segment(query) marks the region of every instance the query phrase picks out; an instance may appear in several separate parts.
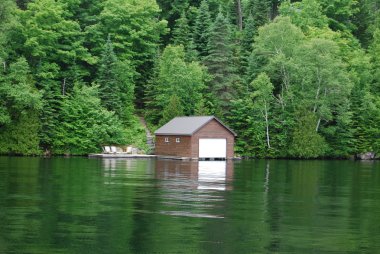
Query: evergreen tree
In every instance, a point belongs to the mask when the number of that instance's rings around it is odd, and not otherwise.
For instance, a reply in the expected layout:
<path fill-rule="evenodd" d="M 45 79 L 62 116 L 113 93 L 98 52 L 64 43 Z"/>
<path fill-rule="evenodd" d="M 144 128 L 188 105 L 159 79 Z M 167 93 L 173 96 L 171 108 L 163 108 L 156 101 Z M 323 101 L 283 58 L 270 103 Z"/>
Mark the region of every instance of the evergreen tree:
<path fill-rule="evenodd" d="M 202 0 L 202 1 L 199 8 L 197 17 L 196 18 L 194 30 L 193 34 L 194 38 L 194 46 L 198 53 L 199 53 L 199 57 L 202 58 L 208 55 L 207 51 L 208 47 L 208 43 L 210 38 L 210 27 L 212 23 L 210 14 L 209 10 L 209 6 L 207 0 Z"/>
<path fill-rule="evenodd" d="M 179 97 L 175 94 L 173 94 L 170 98 L 168 103 L 164 108 L 162 113 L 162 117 L 160 121 L 160 125 L 164 125 L 165 124 L 175 117 L 184 115 L 183 108 L 182 104 Z"/>
<path fill-rule="evenodd" d="M 189 22 L 186 16 L 186 12 L 183 12 L 180 18 L 176 20 L 176 24 L 174 28 L 172 40 L 173 41 L 173 45 L 183 45 L 186 52 L 186 58 L 190 61 L 196 60 L 198 56 L 196 51 L 195 48 L 192 36 L 190 29 Z"/>
<path fill-rule="evenodd" d="M 212 80 L 210 82 L 210 91 L 214 98 L 214 102 L 217 104 L 216 109 L 224 111 L 222 112 L 228 111 L 229 103 L 236 95 L 237 87 L 236 80 L 237 78 L 234 71 L 234 66 L 232 66 L 231 60 L 233 56 L 230 37 L 230 28 L 227 20 L 222 13 L 219 13 L 214 22 L 210 30 L 210 38 L 207 46 L 208 54 L 204 59 L 206 65 L 209 72 L 212 76 Z"/>
<path fill-rule="evenodd" d="M 274 150 L 272 143 L 273 124 L 271 113 L 274 101 L 273 92 L 273 87 L 268 76 L 264 73 L 261 73 L 250 85 L 248 91 L 242 99 L 234 100 L 231 107 L 231 113 L 228 118 L 232 128 L 238 132 L 238 136 L 236 142 L 237 150 L 241 155 L 249 157 L 270 157 L 275 155 L 276 148 Z"/>
<path fill-rule="evenodd" d="M 372 72 L 374 79 L 374 81 L 370 91 L 378 96 L 380 96 L 380 71 L 379 73 L 380 67 L 380 28 L 377 28 L 374 32 L 373 37 L 373 41 L 370 47 L 369 51 L 371 59 L 372 65 Z"/>
<path fill-rule="evenodd" d="M 20 113 L 17 118 L 13 119 L 11 123 L 4 126 L 0 127 L 0 154 L 23 155 L 37 155 L 41 154 L 41 150 L 39 146 L 40 142 L 40 139 L 38 134 L 40 129 L 41 124 L 39 118 L 39 112 L 31 109 L 27 109 Z"/>
<path fill-rule="evenodd" d="M 75 86 L 72 94 L 66 97 L 63 102 L 61 116 L 61 124 L 56 129 L 54 135 L 53 148 L 53 152 L 57 154 L 86 154 L 100 151 L 101 144 L 125 144 L 126 142 L 122 125 L 118 118 L 113 113 L 108 111 L 101 106 L 101 102 L 98 96 L 98 92 L 96 87 L 79 86 Z"/>
<path fill-rule="evenodd" d="M 190 29 L 187 17 L 185 12 L 183 12 L 180 17 L 180 18 L 176 20 L 176 23 L 173 32 L 173 38 L 172 36 L 173 44 L 176 45 L 183 45 L 186 49 L 188 44 L 191 39 Z"/>
<path fill-rule="evenodd" d="M 252 21 L 251 21 L 254 28 L 253 30 L 257 32 L 259 27 L 263 26 L 264 24 L 268 23 L 271 17 L 271 0 L 249 0 L 246 2 L 245 9 L 245 17 L 247 18 L 252 15 Z"/>
<path fill-rule="evenodd" d="M 106 109 L 110 111 L 114 111 L 119 117 L 122 113 L 122 103 L 120 97 L 120 90 L 121 84 L 118 83 L 118 79 L 116 71 L 116 66 L 118 61 L 116 56 L 113 50 L 113 46 L 109 35 L 106 42 L 100 63 L 98 74 L 99 92 L 99 96 L 102 102 L 102 104 Z"/>
<path fill-rule="evenodd" d="M 245 53 L 245 57 L 247 58 L 249 56 L 253 49 L 254 36 L 257 34 L 257 28 L 255 25 L 254 18 L 252 14 L 249 14 L 248 18 L 245 20 L 245 24 L 242 37 L 242 46 Z"/>
<path fill-rule="evenodd" d="M 191 5 L 197 4 L 198 7 L 199 2 L 198 0 L 192 1 L 194 0 L 157 0 L 158 5 L 159 5 L 161 10 L 160 15 L 161 18 L 168 21 L 168 27 L 170 31 L 174 31 L 179 19 L 183 13 L 187 11 Z M 174 35 L 173 33 L 169 33 L 163 36 L 165 37 L 163 38 L 165 45 L 172 41 Z"/>
<path fill-rule="evenodd" d="M 129 61 L 132 68 L 130 70 L 134 78 L 136 98 L 143 98 L 146 84 L 152 75 L 151 71 L 155 54 L 160 42 L 161 36 L 168 32 L 166 20 L 157 20 L 160 10 L 155 0 L 141 0 L 137 2 L 134 0 L 106 0 L 103 4 L 103 9 L 98 17 L 99 21 L 94 25 L 87 27 L 88 37 L 93 55 L 100 56 L 109 33 L 113 39 L 113 44 L 115 53 L 120 61 Z M 136 100 L 135 103 L 138 108 L 144 107 L 144 100 Z"/>
<path fill-rule="evenodd" d="M 115 112 L 118 117 L 125 122 L 130 120 L 134 109 L 133 105 L 134 95 L 134 91 L 132 71 L 129 69 L 131 64 L 127 61 L 119 62 L 113 50 L 113 46 L 109 35 L 108 39 L 104 47 L 104 49 L 100 63 L 98 74 L 99 94 L 102 104 L 107 110 Z"/>
<path fill-rule="evenodd" d="M 7 72 L 1 72 L 0 77 L 0 141 L 0 153 L 27 154 L 39 154 L 39 141 L 38 135 L 40 124 L 38 117 L 41 109 L 41 94 L 35 88 L 34 84 L 28 64 L 24 58 L 19 58 L 17 61 L 11 64 Z"/>
<path fill-rule="evenodd" d="M 156 70 L 156 80 L 150 84 L 147 97 L 153 99 L 147 104 L 151 112 L 149 118 L 149 119 L 153 124 L 157 124 L 162 116 L 162 112 L 166 107 L 170 98 L 174 95 L 180 99 L 184 115 L 190 115 L 194 114 L 195 106 L 202 98 L 202 92 L 204 88 L 204 82 L 206 75 L 204 68 L 202 67 L 196 62 L 187 63 L 185 60 L 185 54 L 183 46 L 173 46 L 169 45 L 165 49 L 158 63 Z"/>
<path fill-rule="evenodd" d="M 370 57 L 371 55 L 370 61 L 372 69 L 370 75 L 373 79 L 366 86 L 361 88 L 358 92 L 361 92 L 360 103 L 355 112 L 357 123 L 358 121 L 357 129 L 355 130 L 358 147 L 357 153 L 370 152 L 380 153 L 380 114 L 380 76 L 379 72 L 380 64 L 380 29 L 375 30 L 373 42 L 369 49 Z"/>
<path fill-rule="evenodd" d="M 314 127 L 317 120 L 313 114 L 309 112 L 304 112 L 300 111 L 303 113 L 298 113 L 296 128 L 293 132 L 292 137 L 292 142 L 289 148 L 289 155 L 298 158 L 305 158 L 307 159 L 320 157 L 324 155 L 327 149 L 326 143 L 323 137 L 318 133 L 316 131 Z"/>

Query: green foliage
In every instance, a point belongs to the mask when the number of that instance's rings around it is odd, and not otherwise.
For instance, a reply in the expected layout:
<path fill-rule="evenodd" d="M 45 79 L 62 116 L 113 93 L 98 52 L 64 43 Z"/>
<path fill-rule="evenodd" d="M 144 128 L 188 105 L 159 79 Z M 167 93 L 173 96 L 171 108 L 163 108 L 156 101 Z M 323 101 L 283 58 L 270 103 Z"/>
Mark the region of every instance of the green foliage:
<path fill-rule="evenodd" d="M 97 87 L 91 87 L 83 86 L 81 87 L 75 86 L 72 95 L 66 97 L 63 102 L 61 114 L 61 124 L 56 129 L 54 135 L 53 148 L 53 152 L 57 154 L 86 154 L 99 151 L 102 144 L 125 144 L 126 142 L 123 131 L 123 127 L 119 119 L 115 116 L 113 112 L 108 111 L 101 106 L 101 102 L 98 96 L 98 91 Z"/>
<path fill-rule="evenodd" d="M 315 158 L 323 156 L 328 148 L 324 139 L 320 134 L 315 131 L 315 125 L 318 119 L 312 113 L 308 112 L 298 114 L 297 126 L 293 132 L 292 137 L 292 141 L 289 149 L 289 153 L 292 157 L 309 159 L 310 158 Z"/>
<path fill-rule="evenodd" d="M 179 116 L 183 116 L 184 114 L 183 106 L 182 105 L 179 97 L 175 94 L 173 94 L 170 98 L 168 103 L 164 108 L 162 115 L 162 117 L 160 121 L 160 125 L 161 125 L 165 124 L 175 117 Z"/>
<path fill-rule="evenodd" d="M 185 12 L 184 12 L 180 15 L 182 16 L 178 19 L 177 19 L 173 32 L 173 44 L 176 45 L 181 45 L 186 46 L 190 42 L 192 38 L 191 37 L 189 23 Z"/>
<path fill-rule="evenodd" d="M 241 155 L 251 157 L 269 157 L 274 155 L 275 150 L 271 145 L 271 135 L 273 124 L 273 120 L 271 116 L 271 112 L 274 100 L 273 93 L 273 86 L 269 78 L 265 73 L 261 73 L 249 86 L 249 91 L 245 96 L 245 98 L 233 101 L 231 115 L 228 119 L 234 129 L 238 131 L 237 144 L 238 148 L 237 150 Z"/>
<path fill-rule="evenodd" d="M 176 22 L 173 32 L 173 38 L 172 36 L 173 45 L 183 45 L 186 53 L 186 57 L 189 61 L 196 60 L 198 56 L 197 52 L 195 49 L 195 47 L 190 29 L 189 22 L 186 16 L 186 12 L 183 12 L 180 17 Z"/>
<path fill-rule="evenodd" d="M 349 96 L 351 92 L 352 84 L 349 78 L 349 74 L 341 58 L 338 45 L 333 41 L 327 39 L 311 38 L 306 38 L 299 28 L 292 24 L 288 18 L 279 17 L 272 23 L 261 28 L 254 47 L 253 55 L 260 56 L 264 60 L 259 68 L 251 76 L 262 69 L 266 71 L 273 82 L 274 88 L 275 102 L 273 115 L 276 116 L 273 123 L 273 146 L 280 152 L 290 140 L 290 134 L 300 129 L 298 125 L 296 112 L 301 108 L 316 116 L 317 120 L 314 127 L 315 131 L 320 132 L 333 149 L 329 152 L 335 156 L 346 156 L 350 153 L 351 125 L 351 117 Z"/>
<path fill-rule="evenodd" d="M 227 19 L 223 15 L 222 13 L 219 13 L 210 29 L 210 37 L 207 46 L 208 55 L 203 59 L 212 78 L 210 82 L 209 92 L 212 94 L 216 107 L 216 111 L 224 112 L 228 111 L 230 100 L 234 99 L 238 90 L 239 83 L 235 71 L 236 66 L 233 66 L 232 61 L 233 56 L 230 29 Z M 220 115 L 219 117 L 224 118 Z"/>
<path fill-rule="evenodd" d="M 13 30 L 17 27 L 18 23 L 16 12 L 17 11 L 15 2 L 12 0 L 5 0 L 0 2 L 0 63 L 5 65 L 5 61 L 9 54 L 12 49 L 9 47 L 9 43 L 11 43 L 14 35 Z"/>
<path fill-rule="evenodd" d="M 209 8 L 208 2 L 206 0 L 202 0 L 202 1 L 199 8 L 197 17 L 196 18 L 193 36 L 194 40 L 195 48 L 199 54 L 200 58 L 207 56 L 207 47 L 210 37 L 210 27 L 212 23 Z"/>
<path fill-rule="evenodd" d="M 41 150 L 39 146 L 40 140 L 38 133 L 40 129 L 40 124 L 38 112 L 33 110 L 26 110 L 20 113 L 16 119 L 13 119 L 12 123 L 8 124 L 4 126 L 0 127 L 0 154 L 25 155 L 37 155 L 41 154 Z"/>
<path fill-rule="evenodd" d="M 199 63 L 195 62 L 187 63 L 185 60 L 185 54 L 183 46 L 173 46 L 169 45 L 165 49 L 158 63 L 156 80 L 151 84 L 150 88 L 147 92 L 147 96 L 153 100 L 149 102 L 150 112 L 149 120 L 155 124 L 159 122 L 163 115 L 163 111 L 167 106 L 170 99 L 173 95 L 180 99 L 180 103 L 183 107 L 183 114 L 188 115 L 194 114 L 195 106 L 202 98 L 202 92 L 204 88 L 204 80 L 206 76 L 204 68 Z"/>
<path fill-rule="evenodd" d="M 38 132 L 40 128 L 40 123 L 38 117 L 41 106 L 41 94 L 35 88 L 28 64 L 24 58 L 20 58 L 15 62 L 10 65 L 9 70 L 0 74 L 0 141 L 0 153 L 5 154 L 9 153 L 14 154 L 27 154 L 25 155 L 39 154 L 39 141 Z"/>
<path fill-rule="evenodd" d="M 329 156 L 334 157 L 346 157 L 355 153 L 371 151 L 379 152 L 380 92 L 380 20 L 378 0 L 304 0 L 294 1 L 260 0 L 50 0 L 2 0 L 0 6 L 0 153 L 35 154 L 54 148 L 56 153 L 82 154 L 98 150 L 101 143 L 133 144 L 146 149 L 144 130 L 133 112 L 144 112 L 150 125 L 161 124 L 178 115 L 216 115 L 226 120 L 239 135 L 237 139 L 237 152 L 244 156 L 267 157 L 289 157 L 288 147 L 292 146 L 292 156 L 301 157 Z M 302 139 L 313 138 L 313 146 L 303 154 Z"/>
<path fill-rule="evenodd" d="M 322 7 L 317 0 L 313 0 L 302 0 L 304 1 L 291 3 L 289 0 L 281 4 L 280 11 L 281 15 L 291 17 L 292 23 L 300 27 L 303 31 L 307 33 L 309 29 L 314 28 L 326 28 L 328 25 L 328 18 L 323 14 Z"/>
<path fill-rule="evenodd" d="M 131 145 L 140 149 L 146 152 L 147 153 L 152 152 L 148 150 L 149 148 L 146 142 L 147 142 L 146 138 L 146 131 L 144 127 L 140 121 L 137 116 L 132 116 L 132 117 L 129 122 L 124 131 L 124 132 L 126 143 L 123 144 Z"/>
<path fill-rule="evenodd" d="M 71 85 L 73 84 L 73 77 L 69 75 L 71 66 L 75 63 L 80 63 L 80 69 L 76 71 L 77 74 L 81 73 L 81 76 L 89 75 L 83 67 L 84 64 L 93 64 L 95 59 L 89 54 L 87 49 L 83 45 L 84 37 L 78 22 L 65 18 L 65 7 L 61 2 L 53 0 L 37 0 L 28 4 L 27 10 L 21 14 L 22 22 L 23 26 L 22 31 L 25 40 L 23 48 L 28 60 L 32 65 L 32 67 L 37 67 L 41 62 L 46 63 L 55 64 L 58 68 L 57 75 L 51 78 L 61 80 L 65 78 L 72 80 Z"/>
<path fill-rule="evenodd" d="M 378 72 L 380 65 L 380 59 L 379 55 L 380 51 L 380 34 L 379 30 L 376 30 L 374 36 L 374 41 L 370 47 L 371 57 L 368 62 L 366 61 L 360 64 L 363 66 L 369 66 L 371 72 L 367 75 L 372 79 L 367 79 L 359 86 L 355 87 L 353 95 L 354 101 L 354 120 L 355 152 L 358 153 L 373 152 L 380 153 L 380 129 L 379 125 L 380 121 L 380 76 Z"/>
<path fill-rule="evenodd" d="M 26 58 L 19 58 L 16 62 L 11 64 L 8 71 L 0 73 L 0 118 L 0 127 L 3 125 L 10 124 L 13 119 L 17 119 L 19 115 L 28 110 L 32 110 L 37 111 L 41 109 L 41 94 L 35 90 L 34 83 L 30 71 L 29 66 L 25 59 Z"/>
<path fill-rule="evenodd" d="M 125 122 L 126 122 L 130 119 L 133 112 L 133 98 L 134 100 L 133 92 L 134 86 L 132 82 L 133 74 L 129 67 L 129 62 L 125 61 L 123 62 L 119 62 L 113 50 L 113 46 L 109 37 L 106 42 L 100 63 L 97 82 L 100 85 L 99 90 L 99 95 L 103 106 L 110 111 L 114 111 L 119 118 Z"/>
<path fill-rule="evenodd" d="M 106 42 L 107 35 L 110 35 L 113 40 L 114 49 L 120 60 L 134 60 L 135 66 L 140 66 L 151 59 L 155 52 L 161 34 L 165 33 L 166 22 L 164 20 L 157 23 L 156 16 L 159 12 L 158 5 L 152 0 L 143 0 L 139 1 L 131 0 L 108 0 L 104 2 L 104 7 L 99 16 L 99 22 L 94 25 L 87 28 L 88 32 L 91 36 L 91 44 L 94 45 L 93 51 L 96 55 L 100 55 L 103 50 L 103 46 Z M 130 22 L 125 22 L 126 19 Z"/>
<path fill-rule="evenodd" d="M 103 5 L 103 9 L 99 15 L 97 23 L 86 28 L 88 35 L 88 42 L 91 46 L 91 51 L 95 56 L 100 56 L 108 35 L 110 35 L 113 43 L 114 51 L 121 62 L 130 62 L 135 80 L 135 90 L 137 98 L 143 98 L 145 86 L 151 75 L 150 70 L 152 67 L 155 54 L 160 41 L 160 36 L 167 33 L 167 22 L 164 20 L 157 20 L 160 10 L 155 0 L 106 0 Z M 141 107 L 143 103 L 138 101 L 138 106 Z"/>
<path fill-rule="evenodd" d="M 334 30 L 351 30 L 356 29 L 351 20 L 354 14 L 358 12 L 357 3 L 358 5 L 358 0 L 321 0 L 320 2 L 323 8 L 324 12 L 329 19 L 330 27 Z"/>
<path fill-rule="evenodd" d="M 247 17 L 251 16 L 252 18 L 251 23 L 252 21 L 252 27 L 256 34 L 258 28 L 269 22 L 269 21 L 271 17 L 271 4 L 272 6 L 271 0 L 247 0 L 245 6 L 244 7 L 245 16 Z"/>

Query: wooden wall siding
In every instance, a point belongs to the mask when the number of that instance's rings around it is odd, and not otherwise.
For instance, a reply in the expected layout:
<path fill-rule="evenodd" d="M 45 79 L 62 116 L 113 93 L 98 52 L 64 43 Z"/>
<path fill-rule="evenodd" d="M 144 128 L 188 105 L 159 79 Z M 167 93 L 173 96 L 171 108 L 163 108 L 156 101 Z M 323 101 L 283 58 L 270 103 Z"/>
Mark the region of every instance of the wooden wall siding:
<path fill-rule="evenodd" d="M 191 157 L 191 136 L 174 136 L 156 135 L 156 137 L 155 154 L 160 155 L 178 156 L 183 157 Z M 176 138 L 180 138 L 180 143 L 176 143 Z M 169 138 L 169 142 L 165 142 L 165 137 Z"/>
<path fill-rule="evenodd" d="M 234 135 L 222 125 L 217 121 L 214 119 L 208 123 L 195 133 L 192 137 L 192 150 L 191 157 L 194 158 L 198 158 L 199 154 L 199 139 L 202 138 L 223 138 L 227 139 L 227 158 L 231 160 L 234 156 Z"/>

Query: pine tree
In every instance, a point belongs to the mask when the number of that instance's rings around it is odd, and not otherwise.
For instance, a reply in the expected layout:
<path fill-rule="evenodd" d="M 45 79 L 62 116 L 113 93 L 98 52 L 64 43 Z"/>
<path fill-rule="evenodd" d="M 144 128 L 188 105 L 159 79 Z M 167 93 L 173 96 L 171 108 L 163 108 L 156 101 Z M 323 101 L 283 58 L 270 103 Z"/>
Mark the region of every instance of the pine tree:
<path fill-rule="evenodd" d="M 197 52 L 194 47 L 195 47 L 194 44 L 191 32 L 190 30 L 189 21 L 186 16 L 186 12 L 183 12 L 180 18 L 176 20 L 176 22 L 173 33 L 172 42 L 173 40 L 173 45 L 183 45 L 186 53 L 186 59 L 189 61 L 194 61 L 196 60 L 198 56 Z"/>
<path fill-rule="evenodd" d="M 170 98 L 168 103 L 164 108 L 162 115 L 162 117 L 160 121 L 160 125 L 164 125 L 165 124 L 175 117 L 184 115 L 183 108 L 182 104 L 179 97 L 177 95 L 173 94 Z"/>
<path fill-rule="evenodd" d="M 98 152 L 102 144 L 125 144 L 126 142 L 122 125 L 118 118 L 114 113 L 109 111 L 102 107 L 100 99 L 98 97 L 98 92 L 97 87 L 91 87 L 76 85 L 73 91 L 70 95 L 66 96 L 63 102 L 60 117 L 61 124 L 58 125 L 54 133 L 53 146 L 53 152 L 57 154 L 85 154 Z"/>
<path fill-rule="evenodd" d="M 128 60 L 122 62 L 118 60 L 113 50 L 113 46 L 109 35 L 106 44 L 105 44 L 99 68 L 97 81 L 100 86 L 99 89 L 99 95 L 103 106 L 110 111 L 114 111 L 119 118 L 124 122 L 128 122 L 131 119 L 134 109 L 133 103 L 134 99 L 133 71 Z"/>
<path fill-rule="evenodd" d="M 212 76 L 210 90 L 214 97 L 215 103 L 219 103 L 216 107 L 223 111 L 227 111 L 230 100 L 234 98 L 236 93 L 236 87 L 234 87 L 234 82 L 236 78 L 234 71 L 234 68 L 231 63 L 232 56 L 232 52 L 230 36 L 230 28 L 227 20 L 222 13 L 219 13 L 216 18 L 210 30 L 210 36 L 207 47 L 208 51 L 208 55 L 203 59 L 209 72 Z"/>
<path fill-rule="evenodd" d="M 289 149 L 289 155 L 293 156 L 297 158 L 315 158 L 320 157 L 324 155 L 327 149 L 327 145 L 323 137 L 315 130 L 315 125 L 318 119 L 312 113 L 308 112 L 304 112 L 300 111 L 297 118 L 297 122 L 296 127 L 292 135 L 292 142 Z"/>
<path fill-rule="evenodd" d="M 245 17 L 253 16 L 252 17 L 252 21 L 255 33 L 257 33 L 258 29 L 258 28 L 267 23 L 268 23 L 271 17 L 271 0 L 248 0 L 245 10 Z"/>
<path fill-rule="evenodd" d="M 182 12 L 182 13 L 179 19 L 176 20 L 176 23 L 174 27 L 172 40 L 174 45 L 183 45 L 186 49 L 188 46 L 189 41 L 190 43 L 191 38 L 190 29 L 187 17 L 185 12 Z"/>
<path fill-rule="evenodd" d="M 193 34 L 194 36 L 194 46 L 197 51 L 198 51 L 200 59 L 206 56 L 207 56 L 207 46 L 210 36 L 210 27 L 212 23 L 211 21 L 211 17 L 210 15 L 208 1 L 204 0 L 201 3 L 196 20 Z"/>
<path fill-rule="evenodd" d="M 180 46 L 175 46 L 169 45 L 164 50 L 159 60 L 155 69 L 155 79 L 149 85 L 149 90 L 147 90 L 147 98 L 151 99 L 148 105 L 150 112 L 149 116 L 150 120 L 153 124 L 157 124 L 162 117 L 162 111 L 167 107 L 168 101 L 173 95 L 177 96 L 180 100 L 185 115 L 193 115 L 196 107 L 195 105 L 202 99 L 202 92 L 204 88 L 205 72 L 204 68 L 197 62 L 193 62 L 189 63 L 185 61 L 185 53 L 182 45 Z"/>
<path fill-rule="evenodd" d="M 39 117 L 39 112 L 34 110 L 29 109 L 22 112 L 16 117 L 18 118 L 13 119 L 12 123 L 2 127 L 0 127 L 0 154 L 23 155 L 37 155 L 41 154 L 40 143 L 40 139 L 38 134 L 41 126 L 41 123 Z"/>
<path fill-rule="evenodd" d="M 253 15 L 251 14 L 249 14 L 249 15 L 245 22 L 245 26 L 243 30 L 242 42 L 242 46 L 244 50 L 246 57 L 248 57 L 251 53 L 253 49 L 253 45 L 254 37 L 257 33 L 257 28 L 255 24 Z"/>
<path fill-rule="evenodd" d="M 110 111 L 114 111 L 119 117 L 122 113 L 122 103 L 120 97 L 120 85 L 117 78 L 116 68 L 118 60 L 113 50 L 113 46 L 109 35 L 106 42 L 100 63 L 98 74 L 99 92 L 99 96 L 102 102 L 102 104 L 106 109 Z"/>

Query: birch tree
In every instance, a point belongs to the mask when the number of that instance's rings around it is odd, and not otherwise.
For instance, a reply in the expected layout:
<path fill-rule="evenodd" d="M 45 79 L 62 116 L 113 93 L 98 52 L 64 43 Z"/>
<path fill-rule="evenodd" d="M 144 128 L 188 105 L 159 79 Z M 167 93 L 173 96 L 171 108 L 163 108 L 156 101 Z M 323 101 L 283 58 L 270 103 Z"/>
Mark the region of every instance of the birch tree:
<path fill-rule="evenodd" d="M 265 121 L 266 137 L 266 141 L 268 148 L 271 148 L 270 142 L 269 121 L 269 116 L 271 108 L 271 105 L 274 99 L 273 94 L 273 89 L 274 87 L 266 73 L 261 73 L 251 84 L 251 86 L 254 91 L 252 94 L 252 97 L 254 101 L 254 108 L 258 109 Z"/>

